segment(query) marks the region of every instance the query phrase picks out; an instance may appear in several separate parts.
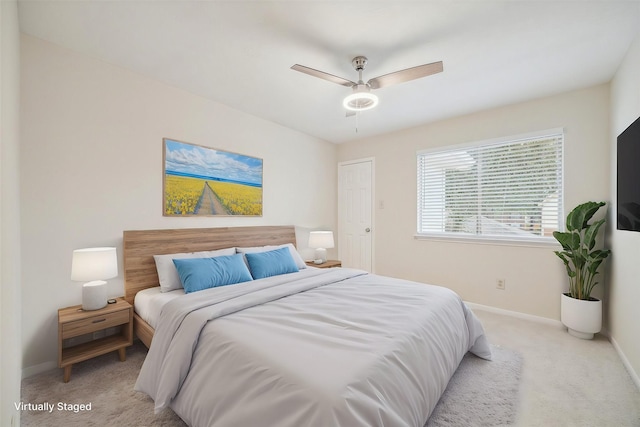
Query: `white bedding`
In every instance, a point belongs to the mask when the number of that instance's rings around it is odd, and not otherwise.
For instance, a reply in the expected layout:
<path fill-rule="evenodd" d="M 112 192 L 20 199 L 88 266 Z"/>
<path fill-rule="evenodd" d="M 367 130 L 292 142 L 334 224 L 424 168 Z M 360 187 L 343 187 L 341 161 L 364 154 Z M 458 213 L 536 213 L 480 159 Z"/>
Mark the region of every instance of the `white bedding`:
<path fill-rule="evenodd" d="M 481 324 L 455 293 L 445 288 L 388 278 L 350 269 L 311 269 L 301 272 L 188 294 L 166 303 L 156 328 L 153 342 L 135 387 L 153 397 L 157 412 L 170 405 L 190 426 L 276 426 L 280 427 L 327 426 L 362 427 L 385 426 L 423 426 L 467 350 L 487 359 L 492 355 Z"/>
<path fill-rule="evenodd" d="M 142 319 L 155 329 L 163 306 L 172 299 L 185 295 L 184 289 L 175 290 L 167 292 L 162 292 L 160 286 L 139 291 L 136 295 L 134 301 L 134 310 Z"/>

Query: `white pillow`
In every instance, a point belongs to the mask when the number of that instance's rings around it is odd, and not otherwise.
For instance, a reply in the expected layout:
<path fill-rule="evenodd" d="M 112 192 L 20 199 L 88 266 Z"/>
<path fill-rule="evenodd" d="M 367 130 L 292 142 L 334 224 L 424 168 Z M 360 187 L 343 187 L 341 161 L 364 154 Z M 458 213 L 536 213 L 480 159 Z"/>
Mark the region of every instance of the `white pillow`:
<path fill-rule="evenodd" d="M 161 292 L 167 292 L 179 289 L 184 289 L 172 259 L 201 258 L 209 258 L 232 255 L 236 254 L 236 248 L 226 248 L 224 249 L 209 251 L 204 251 L 188 253 L 180 253 L 161 255 L 154 255 L 154 258 L 158 275 Z"/>
<path fill-rule="evenodd" d="M 299 270 L 308 267 L 304 261 L 301 256 L 298 252 L 293 244 L 289 243 L 288 244 L 278 245 L 272 245 L 257 247 L 236 248 L 238 253 L 257 253 L 270 251 L 286 247 L 288 248 L 295 263 Z"/>

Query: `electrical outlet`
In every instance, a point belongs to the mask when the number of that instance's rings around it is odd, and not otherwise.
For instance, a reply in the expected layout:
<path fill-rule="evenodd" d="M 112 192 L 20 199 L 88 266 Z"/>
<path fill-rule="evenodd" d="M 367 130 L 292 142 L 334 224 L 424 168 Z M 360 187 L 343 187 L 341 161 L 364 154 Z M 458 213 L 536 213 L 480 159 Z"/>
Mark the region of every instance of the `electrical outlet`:
<path fill-rule="evenodd" d="M 496 282 L 496 289 L 503 290 L 505 290 L 505 279 L 497 279 Z"/>

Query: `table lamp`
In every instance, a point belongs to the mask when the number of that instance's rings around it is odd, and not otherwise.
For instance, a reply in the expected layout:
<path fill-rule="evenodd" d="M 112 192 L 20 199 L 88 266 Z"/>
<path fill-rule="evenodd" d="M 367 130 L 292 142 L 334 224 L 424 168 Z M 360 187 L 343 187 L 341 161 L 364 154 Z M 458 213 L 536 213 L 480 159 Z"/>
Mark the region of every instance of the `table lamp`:
<path fill-rule="evenodd" d="M 320 264 L 326 262 L 327 258 L 327 248 L 333 248 L 334 246 L 333 231 L 311 231 L 309 238 L 309 248 L 316 248 L 316 261 L 320 260 Z"/>
<path fill-rule="evenodd" d="M 82 297 L 82 310 L 96 310 L 107 306 L 107 283 L 105 280 L 118 276 L 116 247 L 100 247 L 93 248 L 78 249 L 73 251 L 72 263 L 71 280 L 76 281 L 86 281 L 83 286 Z"/>

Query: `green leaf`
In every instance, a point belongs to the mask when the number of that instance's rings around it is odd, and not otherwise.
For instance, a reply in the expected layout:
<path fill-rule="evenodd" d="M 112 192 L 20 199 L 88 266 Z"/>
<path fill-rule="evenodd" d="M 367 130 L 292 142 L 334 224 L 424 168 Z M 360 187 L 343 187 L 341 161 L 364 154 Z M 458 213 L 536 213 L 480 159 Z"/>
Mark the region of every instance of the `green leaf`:
<path fill-rule="evenodd" d="M 589 272 L 592 276 L 594 276 L 598 274 L 597 270 L 604 259 L 605 258 L 601 259 L 595 260 L 587 266 L 587 268 Z"/>
<path fill-rule="evenodd" d="M 564 250 L 569 251 L 574 251 L 578 249 L 580 244 L 580 237 L 578 233 L 572 232 L 562 232 L 554 231 L 553 235 L 559 243 L 560 243 Z"/>
<path fill-rule="evenodd" d="M 598 263 L 598 265 L 605 259 L 607 258 L 610 253 L 610 250 L 596 250 L 591 253 L 588 258 L 588 262 L 592 264 L 594 263 Z"/>
<path fill-rule="evenodd" d="M 588 222 L 599 209 L 607 203 L 604 202 L 586 202 L 574 208 L 567 217 L 566 227 L 568 231 L 579 230 L 585 229 L 588 224 Z"/>
<path fill-rule="evenodd" d="M 558 251 L 554 251 L 554 252 L 563 262 L 567 271 L 567 273 L 570 277 L 574 277 L 571 275 L 575 275 L 571 267 L 570 259 L 567 257 L 568 255 L 567 253 Z"/>
<path fill-rule="evenodd" d="M 596 241 L 596 237 L 599 229 L 604 223 L 606 219 L 602 219 L 588 226 L 585 232 L 584 239 L 584 243 L 590 251 L 594 248 Z"/>

